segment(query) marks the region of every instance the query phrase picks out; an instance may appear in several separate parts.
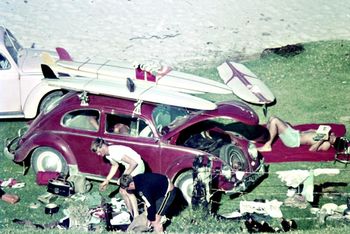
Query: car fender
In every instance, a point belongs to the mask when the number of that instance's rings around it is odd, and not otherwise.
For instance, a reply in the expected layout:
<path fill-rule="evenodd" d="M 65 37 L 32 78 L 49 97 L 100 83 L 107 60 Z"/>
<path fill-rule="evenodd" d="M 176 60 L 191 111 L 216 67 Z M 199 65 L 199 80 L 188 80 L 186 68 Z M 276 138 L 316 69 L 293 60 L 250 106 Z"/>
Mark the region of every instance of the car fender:
<path fill-rule="evenodd" d="M 167 167 L 165 171 L 165 174 L 173 181 L 177 176 L 183 172 L 188 170 L 192 170 L 193 162 L 195 158 L 195 156 L 191 155 L 184 155 L 184 156 L 179 158 L 171 163 L 172 164 L 167 165 Z"/>
<path fill-rule="evenodd" d="M 24 109 L 24 114 L 25 118 L 33 118 L 36 116 L 41 100 L 49 93 L 55 90 L 61 90 L 61 89 L 57 87 L 49 86 L 47 82 L 43 80 L 36 86 L 35 86 L 29 94 L 24 104 L 23 111 Z"/>
<path fill-rule="evenodd" d="M 77 165 L 77 162 L 73 153 L 71 150 L 69 145 L 56 134 L 52 132 L 40 132 L 42 133 L 34 134 L 31 136 L 16 150 L 15 157 L 14 161 L 19 162 L 21 162 L 27 159 L 29 155 L 33 152 L 33 150 L 39 147 L 50 147 L 60 152 L 67 162 L 67 164 L 72 165 Z"/>

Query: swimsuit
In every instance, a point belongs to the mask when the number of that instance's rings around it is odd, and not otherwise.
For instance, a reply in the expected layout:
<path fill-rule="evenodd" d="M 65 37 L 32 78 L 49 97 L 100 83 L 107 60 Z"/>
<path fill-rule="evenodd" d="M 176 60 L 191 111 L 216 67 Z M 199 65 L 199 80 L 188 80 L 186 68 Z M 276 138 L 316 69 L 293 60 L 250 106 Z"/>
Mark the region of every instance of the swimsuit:
<path fill-rule="evenodd" d="M 283 133 L 279 134 L 279 136 L 282 142 L 288 147 L 292 148 L 299 147 L 300 145 L 300 133 L 299 131 L 294 129 L 289 126 L 288 126 Z"/>

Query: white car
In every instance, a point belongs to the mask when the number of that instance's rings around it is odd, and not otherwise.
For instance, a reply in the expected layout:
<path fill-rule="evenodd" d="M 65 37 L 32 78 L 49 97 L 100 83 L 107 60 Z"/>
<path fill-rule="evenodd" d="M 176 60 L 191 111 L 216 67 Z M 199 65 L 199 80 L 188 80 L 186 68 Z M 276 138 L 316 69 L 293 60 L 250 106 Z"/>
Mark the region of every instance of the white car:
<path fill-rule="evenodd" d="M 9 30 L 1 26 L 0 27 L 0 119 L 9 118 L 34 118 L 42 108 L 54 99 L 63 95 L 63 92 L 56 87 L 49 87 L 42 81 L 43 77 L 41 69 L 41 54 L 45 51 L 32 48 L 23 48 Z M 46 51 L 55 57 L 57 57 L 56 52 Z"/>

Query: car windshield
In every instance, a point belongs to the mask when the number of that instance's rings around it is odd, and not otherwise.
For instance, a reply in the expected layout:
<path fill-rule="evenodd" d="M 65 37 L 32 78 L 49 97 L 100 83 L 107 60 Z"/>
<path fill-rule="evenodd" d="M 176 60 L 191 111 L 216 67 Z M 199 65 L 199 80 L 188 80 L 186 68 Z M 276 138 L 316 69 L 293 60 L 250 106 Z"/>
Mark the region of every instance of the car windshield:
<path fill-rule="evenodd" d="M 43 111 L 44 113 L 45 114 L 46 114 L 52 110 L 57 106 L 59 105 L 61 101 L 67 94 L 66 95 L 62 95 L 62 96 L 56 99 L 55 99 L 47 105 L 46 106 Z"/>
<path fill-rule="evenodd" d="M 179 107 L 163 105 L 159 105 L 153 110 L 152 115 L 152 117 L 155 124 L 155 125 L 160 133 L 162 133 L 162 130 L 167 127 L 169 128 L 173 128 L 177 126 L 186 120 L 189 114 L 189 112 L 187 109 Z"/>
<path fill-rule="evenodd" d="M 18 63 L 18 53 L 23 47 L 19 44 L 17 40 L 14 36 L 10 31 L 6 29 L 4 37 L 4 42 L 8 52 L 9 52 L 11 56 L 16 63 Z"/>

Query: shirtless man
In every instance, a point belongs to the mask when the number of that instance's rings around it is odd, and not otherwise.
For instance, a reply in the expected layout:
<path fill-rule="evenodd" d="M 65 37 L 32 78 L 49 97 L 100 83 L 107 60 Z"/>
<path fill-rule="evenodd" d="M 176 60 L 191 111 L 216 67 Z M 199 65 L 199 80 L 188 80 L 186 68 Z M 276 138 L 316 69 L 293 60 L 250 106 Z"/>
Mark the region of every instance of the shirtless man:
<path fill-rule="evenodd" d="M 262 147 L 258 148 L 258 151 L 263 152 L 268 152 L 272 150 L 272 144 L 276 136 L 278 135 L 283 143 L 288 147 L 293 148 L 298 147 L 301 145 L 310 145 L 309 151 L 327 151 L 336 141 L 337 137 L 332 133 L 324 139 L 316 140 L 314 139 L 316 135 L 316 130 L 312 129 L 300 132 L 300 131 L 294 129 L 287 123 L 277 117 L 273 116 L 269 120 L 267 125 L 270 135 L 270 139 Z"/>

